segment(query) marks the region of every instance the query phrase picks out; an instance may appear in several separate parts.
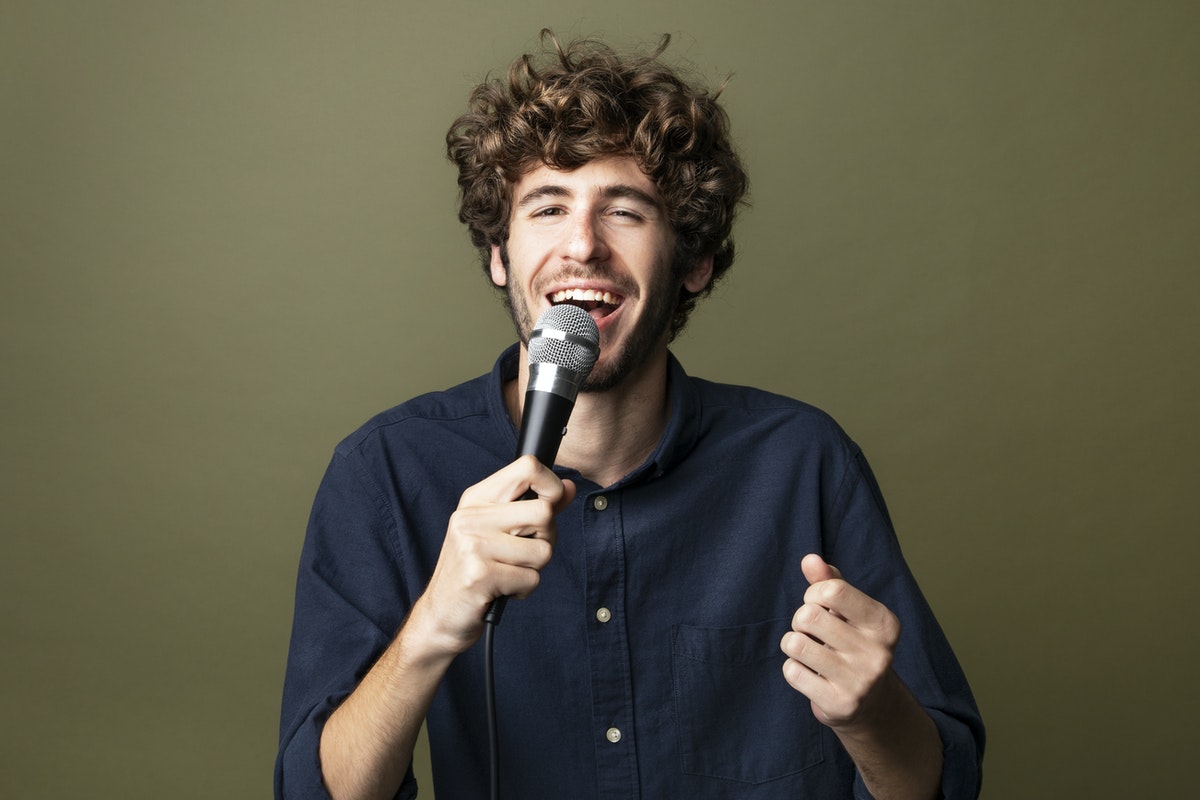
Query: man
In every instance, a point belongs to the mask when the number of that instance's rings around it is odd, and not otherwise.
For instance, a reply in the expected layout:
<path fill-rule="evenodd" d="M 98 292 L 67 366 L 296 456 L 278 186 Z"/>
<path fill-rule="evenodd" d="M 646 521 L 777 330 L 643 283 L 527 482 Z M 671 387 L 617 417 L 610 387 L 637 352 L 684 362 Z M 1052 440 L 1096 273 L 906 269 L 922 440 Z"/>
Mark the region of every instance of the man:
<path fill-rule="evenodd" d="M 825 414 L 791 399 L 689 378 L 667 349 L 695 303 L 732 263 L 731 225 L 747 185 L 719 105 L 659 62 L 660 49 L 646 58 L 622 58 L 600 43 L 582 42 L 516 61 L 507 81 L 482 84 L 446 138 L 462 191 L 461 212 L 492 281 L 505 292 L 521 344 L 504 352 L 491 374 L 442 393 L 423 396 L 378 416 L 339 446 L 317 496 L 301 561 L 276 773 L 277 797 L 415 797 L 410 761 L 419 726 L 427 720 L 439 797 L 484 797 L 488 772 L 481 638 L 484 612 L 496 597 L 514 596 L 496 639 L 496 677 L 504 796 L 527 798 L 901 798 L 976 797 L 984 732 L 966 681 L 902 558 L 874 480 L 859 450 Z M 580 394 L 554 471 L 527 457 L 513 460 L 528 371 L 525 353 L 534 319 L 559 301 L 582 305 L 598 322 L 601 355 Z"/>

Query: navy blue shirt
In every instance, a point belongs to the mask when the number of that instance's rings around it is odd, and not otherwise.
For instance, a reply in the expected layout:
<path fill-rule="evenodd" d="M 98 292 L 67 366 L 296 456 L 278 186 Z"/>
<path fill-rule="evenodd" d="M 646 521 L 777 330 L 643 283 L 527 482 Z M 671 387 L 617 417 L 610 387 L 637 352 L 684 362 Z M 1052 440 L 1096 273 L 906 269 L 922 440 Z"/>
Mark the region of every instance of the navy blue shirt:
<path fill-rule="evenodd" d="M 578 497 L 559 517 L 556 551 L 532 597 L 510 603 L 496 635 L 495 664 L 505 798 L 869 798 L 837 736 L 813 718 L 808 700 L 783 680 L 780 641 L 807 588 L 799 563 L 811 551 L 838 567 L 848 581 L 898 614 L 903 626 L 893 667 L 936 723 L 945 749 L 944 797 L 977 797 L 985 733 L 968 684 L 902 556 L 877 485 L 859 449 L 826 414 L 797 401 L 768 393 L 690 378 L 672 357 L 669 369 L 670 419 L 657 448 L 642 466 L 612 486 L 600 487 L 567 470 L 556 470 L 578 483 Z M 387 647 L 434 570 L 450 516 L 464 490 L 512 461 L 517 436 L 503 399 L 502 384 L 517 375 L 516 347 L 504 352 L 491 374 L 440 393 L 427 394 L 377 416 L 338 446 L 315 500 L 300 565 L 275 780 L 277 798 L 324 798 L 318 754 L 321 726 Z M 487 797 L 488 767 L 481 642 L 454 660 L 427 714 L 436 794 L 445 800 Z M 416 796 L 411 771 L 399 797 Z"/>

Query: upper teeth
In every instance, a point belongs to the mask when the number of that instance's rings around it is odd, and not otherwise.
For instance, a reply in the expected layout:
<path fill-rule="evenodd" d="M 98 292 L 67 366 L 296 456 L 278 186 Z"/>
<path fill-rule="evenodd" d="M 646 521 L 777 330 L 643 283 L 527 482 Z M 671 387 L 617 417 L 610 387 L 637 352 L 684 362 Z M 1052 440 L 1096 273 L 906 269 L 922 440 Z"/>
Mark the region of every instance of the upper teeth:
<path fill-rule="evenodd" d="M 598 301 L 610 305 L 616 305 L 615 297 L 610 293 L 606 291 L 598 291 L 591 289 L 566 289 L 554 293 L 551 297 L 551 301 L 555 303 L 563 302 L 568 300 L 579 301 Z"/>

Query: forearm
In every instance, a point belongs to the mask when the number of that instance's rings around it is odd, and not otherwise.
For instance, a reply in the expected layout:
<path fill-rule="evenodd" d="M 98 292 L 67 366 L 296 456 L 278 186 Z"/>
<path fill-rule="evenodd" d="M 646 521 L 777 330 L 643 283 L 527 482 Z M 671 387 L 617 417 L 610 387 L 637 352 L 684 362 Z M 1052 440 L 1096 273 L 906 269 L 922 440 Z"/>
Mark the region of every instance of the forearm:
<path fill-rule="evenodd" d="M 574 499 L 574 484 L 562 480 L 531 456 L 518 460 L 465 491 L 450 521 L 435 570 L 397 635 L 349 697 L 333 712 L 322 730 L 319 749 L 323 782 L 335 800 L 394 797 L 408 771 L 417 734 L 440 684 L 455 657 L 472 646 L 483 632 L 485 609 L 498 596 L 525 597 L 538 586 L 539 572 L 551 558 L 555 534 L 554 517 Z M 538 496 L 536 500 L 513 502 L 531 488 Z"/>
<path fill-rule="evenodd" d="M 381 798 L 389 799 L 395 796 L 409 768 L 416 739 L 438 686 L 455 655 L 454 651 L 443 646 L 427 633 L 419 603 L 396 637 L 352 693 L 332 714 L 323 728 L 320 743 L 321 768 L 326 787 L 334 800 Z"/>
<path fill-rule="evenodd" d="M 851 727 L 833 729 L 858 768 L 871 795 L 877 800 L 932 800 L 939 797 L 943 762 L 943 747 L 936 725 L 893 671 L 887 679 L 886 700 L 871 718 L 858 721 Z"/>

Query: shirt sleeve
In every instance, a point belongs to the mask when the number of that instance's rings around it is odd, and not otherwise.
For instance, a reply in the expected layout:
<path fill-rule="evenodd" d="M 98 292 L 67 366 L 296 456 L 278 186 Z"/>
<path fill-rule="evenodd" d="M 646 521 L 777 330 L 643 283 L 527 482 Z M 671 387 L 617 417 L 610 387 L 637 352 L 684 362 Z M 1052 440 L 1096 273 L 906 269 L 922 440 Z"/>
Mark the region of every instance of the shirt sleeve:
<path fill-rule="evenodd" d="M 329 796 L 324 786 L 319 758 L 319 741 L 325 721 L 351 691 L 390 642 L 411 603 L 401 577 L 402 568 L 394 517 L 384 493 L 361 466 L 361 458 L 355 450 L 336 453 L 323 479 L 315 499 L 300 560 L 296 590 L 294 618 L 282 699 L 279 746 L 274 780 L 276 800 L 327 800 Z M 416 798 L 416 783 L 410 769 L 397 798 Z"/>
<path fill-rule="evenodd" d="M 834 507 L 828 560 L 841 570 L 847 581 L 889 608 L 901 621 L 901 637 L 895 652 L 893 668 L 933 720 L 940 734 L 944 756 L 941 796 L 947 800 L 972 800 L 980 793 L 985 731 L 975 700 L 960 665 L 904 559 L 878 485 L 863 454 L 851 444 L 850 462 Z M 855 798 L 870 800 L 860 775 L 855 782 Z"/>

